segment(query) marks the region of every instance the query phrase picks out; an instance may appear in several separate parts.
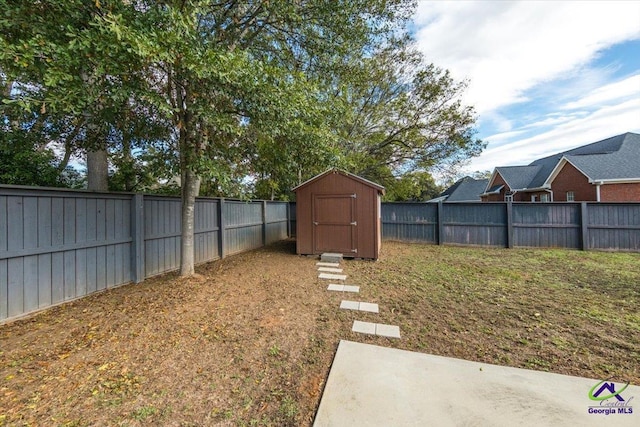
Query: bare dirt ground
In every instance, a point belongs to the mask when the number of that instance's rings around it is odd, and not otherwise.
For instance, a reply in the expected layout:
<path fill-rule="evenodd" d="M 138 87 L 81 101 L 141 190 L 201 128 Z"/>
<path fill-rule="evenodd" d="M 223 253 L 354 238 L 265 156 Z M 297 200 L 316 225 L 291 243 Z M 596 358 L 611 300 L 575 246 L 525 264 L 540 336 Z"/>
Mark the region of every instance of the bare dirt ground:
<path fill-rule="evenodd" d="M 172 273 L 91 296 L 0 326 L 0 425 L 167 425 L 171 426 L 232 425 L 311 425 L 340 338 L 491 363 L 605 379 L 610 377 L 640 385 L 640 254 L 614 254 L 561 251 L 478 249 L 385 243 L 380 261 L 346 261 L 342 263 L 350 283 L 362 286 L 360 296 L 326 292 L 327 282 L 317 279 L 316 258 L 295 256 L 295 241 L 286 241 L 196 268 L 200 276 L 182 280 Z M 350 330 L 354 319 L 399 325 L 403 338 L 398 340 L 354 334 Z M 341 298 L 380 303 L 380 314 L 338 310 Z"/>

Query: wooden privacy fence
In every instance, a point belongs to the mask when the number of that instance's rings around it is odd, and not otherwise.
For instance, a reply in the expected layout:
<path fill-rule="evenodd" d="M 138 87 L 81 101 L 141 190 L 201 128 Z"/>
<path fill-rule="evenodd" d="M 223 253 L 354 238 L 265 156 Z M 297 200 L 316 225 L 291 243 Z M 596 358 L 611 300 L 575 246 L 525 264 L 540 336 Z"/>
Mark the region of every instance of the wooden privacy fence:
<path fill-rule="evenodd" d="M 97 193 L 51 189 L 0 186 L 0 321 L 84 296 L 94 292 L 132 282 L 139 282 L 151 276 L 178 269 L 180 261 L 181 203 L 179 198 L 116 193 Z M 243 201 L 213 198 L 197 198 L 195 210 L 195 264 L 208 262 L 287 238 L 289 234 L 288 203 L 267 201 Z"/>
<path fill-rule="evenodd" d="M 382 207 L 383 239 L 440 244 L 515 247 L 567 248 L 589 250 L 607 250 L 640 252 L 640 203 L 580 203 L 384 203 Z"/>

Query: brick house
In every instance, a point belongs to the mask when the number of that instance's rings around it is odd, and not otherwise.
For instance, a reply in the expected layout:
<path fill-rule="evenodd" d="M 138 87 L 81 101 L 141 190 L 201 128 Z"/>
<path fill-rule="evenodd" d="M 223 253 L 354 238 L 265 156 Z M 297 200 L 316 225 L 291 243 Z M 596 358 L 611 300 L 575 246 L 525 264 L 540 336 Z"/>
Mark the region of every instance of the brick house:
<path fill-rule="evenodd" d="M 496 167 L 481 198 L 483 202 L 493 201 L 536 202 L 587 201 L 640 201 L 640 134 L 627 133 L 536 160 L 527 166 Z"/>

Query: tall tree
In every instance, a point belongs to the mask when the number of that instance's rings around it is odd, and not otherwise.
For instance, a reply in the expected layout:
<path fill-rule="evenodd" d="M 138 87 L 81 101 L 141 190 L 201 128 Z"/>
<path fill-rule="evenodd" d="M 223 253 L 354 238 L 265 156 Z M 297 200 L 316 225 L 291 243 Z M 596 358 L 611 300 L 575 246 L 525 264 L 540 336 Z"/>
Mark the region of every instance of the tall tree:
<path fill-rule="evenodd" d="M 308 116 L 323 100 L 316 95 L 316 85 L 306 71 L 321 65 L 330 70 L 328 64 L 315 64 L 316 59 L 353 52 L 362 53 L 384 34 L 394 31 L 396 19 L 404 18 L 410 4 L 402 1 L 320 1 L 298 2 L 264 0 L 247 2 L 177 1 L 145 3 L 133 21 L 116 15 L 109 15 L 104 18 L 119 35 L 131 45 L 150 69 L 149 96 L 164 110 L 174 127 L 179 153 L 182 194 L 182 242 L 181 275 L 193 274 L 193 212 L 201 178 L 207 175 L 220 181 L 230 178 L 224 169 L 219 167 L 227 149 L 234 149 L 236 144 L 254 144 L 251 135 L 270 135 L 265 141 L 273 146 L 279 141 L 302 142 L 304 138 L 290 136 L 302 133 L 318 133 L 314 127 L 305 128 L 300 124 L 312 122 Z"/>
<path fill-rule="evenodd" d="M 462 103 L 461 97 L 466 87 L 465 82 L 455 82 L 448 72 L 426 62 L 421 54 L 413 50 L 407 40 L 397 40 L 372 56 L 352 65 L 349 74 L 345 79 L 345 88 L 340 94 L 350 106 L 350 113 L 343 122 L 342 133 L 344 152 L 353 170 L 372 180 L 383 181 L 390 174 L 396 177 L 419 171 L 432 171 L 440 167 L 452 168 L 469 158 L 479 154 L 484 147 L 484 142 L 474 137 L 475 114 L 473 108 Z"/>

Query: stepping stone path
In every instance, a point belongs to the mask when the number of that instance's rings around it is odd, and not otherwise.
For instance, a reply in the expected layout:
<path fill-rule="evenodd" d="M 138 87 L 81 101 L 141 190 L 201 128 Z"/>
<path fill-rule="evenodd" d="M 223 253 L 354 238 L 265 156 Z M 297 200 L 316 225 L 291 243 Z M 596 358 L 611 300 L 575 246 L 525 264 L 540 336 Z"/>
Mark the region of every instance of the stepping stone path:
<path fill-rule="evenodd" d="M 323 272 L 319 274 L 318 278 L 322 279 L 339 280 L 346 280 L 346 275 L 339 274 L 325 273 Z"/>
<path fill-rule="evenodd" d="M 324 267 L 318 267 L 318 271 L 321 272 L 338 273 L 342 273 L 343 271 L 344 270 L 340 268 Z"/>
<path fill-rule="evenodd" d="M 351 292 L 358 293 L 359 291 L 359 286 L 345 285 L 333 284 L 329 284 L 327 290 L 332 291 L 336 291 Z"/>
<path fill-rule="evenodd" d="M 353 322 L 352 331 L 366 334 L 375 335 L 393 338 L 400 338 L 400 331 L 398 326 L 357 321 L 357 320 Z"/>
<path fill-rule="evenodd" d="M 336 268 L 339 267 L 339 263 L 333 262 L 318 262 L 317 261 L 316 266 L 321 267 L 332 267 Z"/>
<path fill-rule="evenodd" d="M 360 311 L 370 312 L 375 313 L 379 313 L 379 308 L 378 304 L 372 303 L 354 301 L 342 300 L 340 307 L 342 309 L 346 309 Z"/>
<path fill-rule="evenodd" d="M 321 261 L 316 263 L 319 273 L 318 278 L 323 279 L 341 280 L 345 281 L 348 275 L 338 274 L 343 272 L 339 264 L 342 260 L 342 254 L 330 253 L 325 253 L 321 255 Z M 361 333 L 393 338 L 400 338 L 400 330 L 398 326 L 359 321 L 355 320 L 352 327 L 353 332 Z M 342 300 L 340 305 L 340 309 L 344 309 L 375 313 L 379 313 L 379 308 L 378 304 L 365 302 Z M 326 290 L 331 291 L 359 293 L 360 286 L 340 284 L 329 284 Z"/>

